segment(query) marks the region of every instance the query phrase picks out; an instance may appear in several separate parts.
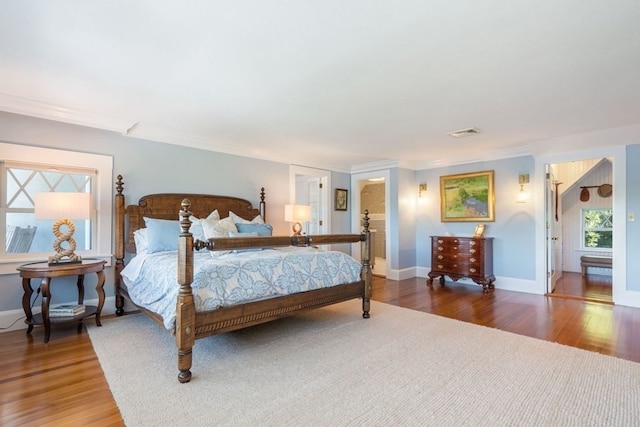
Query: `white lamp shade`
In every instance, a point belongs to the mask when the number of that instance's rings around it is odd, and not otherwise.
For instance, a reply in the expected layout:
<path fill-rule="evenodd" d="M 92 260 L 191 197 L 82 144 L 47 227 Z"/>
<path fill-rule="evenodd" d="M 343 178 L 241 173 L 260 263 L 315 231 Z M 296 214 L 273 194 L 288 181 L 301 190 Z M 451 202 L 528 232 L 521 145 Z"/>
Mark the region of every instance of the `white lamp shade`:
<path fill-rule="evenodd" d="M 64 219 L 90 219 L 91 215 L 91 204 L 90 193 L 68 192 L 46 192 L 42 193 L 35 193 L 35 220 Z"/>
<path fill-rule="evenodd" d="M 290 204 L 285 206 L 285 221 L 292 222 L 303 222 L 311 220 L 311 207 L 308 205 L 296 205 Z"/>

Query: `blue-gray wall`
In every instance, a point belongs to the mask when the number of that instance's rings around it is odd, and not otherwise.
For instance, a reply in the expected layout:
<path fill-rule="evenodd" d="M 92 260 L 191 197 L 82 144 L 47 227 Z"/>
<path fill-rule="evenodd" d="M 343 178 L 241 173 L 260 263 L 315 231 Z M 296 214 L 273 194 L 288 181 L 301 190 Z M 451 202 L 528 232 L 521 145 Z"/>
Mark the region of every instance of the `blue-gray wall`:
<path fill-rule="evenodd" d="M 457 236 L 472 236 L 477 222 L 441 222 L 440 192 L 440 176 L 482 171 L 487 170 L 494 170 L 495 199 L 495 222 L 486 222 L 485 236 L 494 238 L 494 275 L 499 276 L 535 280 L 535 231 L 534 208 L 531 199 L 526 203 L 516 203 L 516 198 L 520 188 L 518 184 L 518 175 L 525 173 L 532 174 L 534 170 L 534 159 L 529 156 L 515 158 L 418 171 L 416 175 L 416 183 L 427 183 L 427 192 L 423 194 L 417 205 L 417 225 L 416 266 L 421 267 L 430 267 L 431 254 L 430 236 L 450 234 Z M 527 190 L 532 193 L 531 188 Z"/>
<path fill-rule="evenodd" d="M 0 141 L 4 142 L 61 149 L 113 156 L 113 182 L 118 174 L 123 175 L 125 184 L 124 193 L 128 204 L 137 202 L 138 198 L 146 194 L 166 192 L 185 192 L 239 196 L 248 199 L 258 207 L 260 187 L 265 187 L 267 207 L 266 211 L 267 221 L 274 225 L 274 234 L 289 235 L 290 225 L 283 219 L 284 205 L 289 203 L 289 164 L 260 160 L 132 138 L 115 133 L 0 112 Z M 21 309 L 22 290 L 19 275 L 0 275 L 0 311 Z M 73 282 L 66 284 L 57 282 L 52 284 L 54 303 L 74 301 L 75 296 Z M 349 214 L 334 214 L 332 218 L 333 231 L 337 233 L 350 232 Z M 332 171 L 332 187 L 349 188 L 349 175 Z M 86 277 L 86 299 L 96 298 L 94 277 Z M 113 296 L 113 268 L 108 268 L 105 289 L 107 296 Z M 105 313 L 111 313 L 114 307 L 105 307 Z"/>

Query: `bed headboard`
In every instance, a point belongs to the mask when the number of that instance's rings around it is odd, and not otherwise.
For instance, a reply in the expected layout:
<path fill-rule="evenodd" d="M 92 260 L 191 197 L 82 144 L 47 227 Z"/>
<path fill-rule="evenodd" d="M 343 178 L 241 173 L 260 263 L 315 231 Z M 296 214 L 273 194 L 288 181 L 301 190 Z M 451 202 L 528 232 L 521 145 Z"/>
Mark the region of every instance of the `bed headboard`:
<path fill-rule="evenodd" d="M 217 209 L 221 218 L 227 217 L 231 211 L 243 218 L 250 220 L 259 215 L 265 220 L 265 195 L 264 188 L 261 189 L 259 208 L 254 208 L 249 201 L 237 197 L 186 193 L 182 194 L 174 193 L 168 193 L 152 194 L 141 197 L 136 205 L 125 206 L 123 191 L 124 182 L 122 176 L 118 175 L 116 185 L 116 258 L 120 248 L 122 257 L 126 246 L 126 252 L 136 253 L 133 233 L 136 229 L 145 228 L 144 217 L 174 220 L 178 221 L 182 202 L 186 197 L 191 201 L 191 213 L 198 218 L 206 218 L 212 211 Z M 119 238 L 125 241 L 118 243 Z"/>

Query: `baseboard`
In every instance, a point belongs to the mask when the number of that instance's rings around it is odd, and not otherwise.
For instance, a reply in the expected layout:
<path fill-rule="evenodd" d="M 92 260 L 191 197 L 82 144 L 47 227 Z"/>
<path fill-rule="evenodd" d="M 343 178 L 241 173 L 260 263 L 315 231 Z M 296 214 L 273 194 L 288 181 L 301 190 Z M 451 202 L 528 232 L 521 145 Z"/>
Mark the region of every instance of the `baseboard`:
<path fill-rule="evenodd" d="M 540 294 L 536 281 L 518 278 L 508 277 L 496 277 L 494 284 L 495 288 L 498 289 L 536 294 Z M 426 278 L 430 270 L 428 267 L 415 267 L 413 270 L 415 271 L 415 275 L 410 277 L 415 277 Z M 463 278 L 457 282 L 472 284 L 476 283 L 469 279 Z M 447 277 L 446 281 L 451 281 Z"/>
<path fill-rule="evenodd" d="M 25 314 L 22 309 L 16 309 L 12 310 L 0 311 L 0 333 L 18 330 L 26 330 L 26 326 L 24 322 Z M 111 296 L 106 298 L 101 315 L 114 314 L 115 312 L 115 297 Z M 98 299 L 97 299 L 86 300 L 85 305 L 98 305 Z M 40 306 L 38 303 L 33 309 L 33 314 L 40 313 Z M 63 304 L 73 304 L 77 301 L 70 301 Z"/>

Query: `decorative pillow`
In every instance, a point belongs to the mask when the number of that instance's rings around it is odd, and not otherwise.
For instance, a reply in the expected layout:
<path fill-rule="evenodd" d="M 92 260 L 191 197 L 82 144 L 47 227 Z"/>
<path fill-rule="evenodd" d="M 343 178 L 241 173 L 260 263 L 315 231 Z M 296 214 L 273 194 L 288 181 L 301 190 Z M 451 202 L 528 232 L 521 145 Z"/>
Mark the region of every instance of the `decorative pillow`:
<path fill-rule="evenodd" d="M 273 230 L 272 224 L 264 223 L 260 224 L 254 223 L 241 223 L 236 225 L 237 231 L 243 233 L 248 233 L 255 232 L 261 237 L 268 237 L 272 236 Z"/>
<path fill-rule="evenodd" d="M 148 240 L 148 232 L 147 228 L 142 228 L 134 231 L 134 241 L 136 248 L 136 253 L 140 254 L 141 253 L 145 253 L 149 251 Z"/>
<path fill-rule="evenodd" d="M 152 253 L 164 251 L 173 251 L 178 249 L 178 239 L 180 227 L 179 221 L 158 219 L 143 217 L 147 230 L 148 252 Z"/>
<path fill-rule="evenodd" d="M 254 218 L 250 221 L 243 218 L 235 214 L 234 212 L 230 211 L 228 216 L 232 219 L 235 224 L 264 224 L 264 222 L 263 218 L 259 215 Z"/>
<path fill-rule="evenodd" d="M 195 239 L 202 240 L 206 240 L 206 236 L 201 222 L 202 220 L 192 215 L 189 218 L 192 224 L 189 230 L 193 235 Z M 210 213 L 206 219 L 209 220 L 209 219 L 214 220 L 219 220 L 220 218 L 218 211 L 214 209 L 214 211 Z M 179 229 L 181 233 L 181 228 L 179 225 Z"/>
<path fill-rule="evenodd" d="M 229 217 L 220 220 L 212 219 L 204 219 L 200 221 L 204 230 L 204 233 L 207 239 L 212 238 L 228 237 L 229 232 L 238 232 L 236 226 L 231 218 Z"/>

